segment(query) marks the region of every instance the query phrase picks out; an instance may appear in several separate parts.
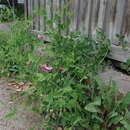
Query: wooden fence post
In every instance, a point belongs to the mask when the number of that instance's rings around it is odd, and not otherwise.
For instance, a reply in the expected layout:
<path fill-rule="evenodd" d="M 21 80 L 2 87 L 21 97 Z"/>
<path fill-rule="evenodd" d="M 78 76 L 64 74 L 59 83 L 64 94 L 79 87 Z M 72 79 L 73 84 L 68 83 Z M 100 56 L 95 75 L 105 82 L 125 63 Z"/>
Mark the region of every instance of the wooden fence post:
<path fill-rule="evenodd" d="M 28 8 L 29 4 L 28 6 L 28 0 L 24 0 L 24 9 L 25 19 L 27 19 L 28 15 Z"/>

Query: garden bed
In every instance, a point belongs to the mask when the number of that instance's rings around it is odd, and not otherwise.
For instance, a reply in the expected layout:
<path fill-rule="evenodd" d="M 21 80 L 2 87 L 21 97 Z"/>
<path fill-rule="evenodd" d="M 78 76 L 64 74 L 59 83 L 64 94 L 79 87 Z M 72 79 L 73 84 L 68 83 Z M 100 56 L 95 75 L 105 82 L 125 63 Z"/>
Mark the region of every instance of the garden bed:
<path fill-rule="evenodd" d="M 46 129 L 57 129 L 60 127 L 66 130 L 85 129 L 92 130 L 90 129 L 99 130 L 103 129 L 108 130 L 112 130 L 117 128 L 121 130 L 125 128 L 129 130 L 130 127 L 128 121 L 128 117 L 127 117 L 130 93 L 127 93 L 120 96 L 120 92 L 111 79 L 108 84 L 103 82 L 98 74 L 99 71 L 103 69 L 106 64 L 105 59 L 108 55 L 110 51 L 111 47 L 111 43 L 106 37 L 102 30 L 97 30 L 97 38 L 96 40 L 89 36 L 82 35 L 78 32 L 73 32 L 65 36 L 61 32 L 64 28 L 65 25 L 61 25 L 59 26 L 61 30 L 59 32 L 59 28 L 50 28 L 47 33 L 42 34 L 38 34 L 32 33 L 30 21 L 17 21 L 11 25 L 10 32 L 0 32 L 1 37 L 0 44 L 1 47 L 0 52 L 1 56 L 0 63 L 0 74 L 7 77 L 14 78 L 18 82 L 22 81 L 26 83 L 30 82 L 35 86 L 30 88 L 26 91 L 21 93 L 22 96 L 28 99 L 29 104 L 34 104 L 38 102 L 38 105 L 32 107 L 32 110 L 42 115 L 44 121 L 39 127 Z M 44 50 L 38 50 L 39 54 L 34 53 L 38 46 L 45 46 Z M 46 42 L 45 42 L 47 38 L 51 38 L 50 39 L 49 47 L 46 47 Z M 40 51 L 43 51 L 42 55 Z"/>

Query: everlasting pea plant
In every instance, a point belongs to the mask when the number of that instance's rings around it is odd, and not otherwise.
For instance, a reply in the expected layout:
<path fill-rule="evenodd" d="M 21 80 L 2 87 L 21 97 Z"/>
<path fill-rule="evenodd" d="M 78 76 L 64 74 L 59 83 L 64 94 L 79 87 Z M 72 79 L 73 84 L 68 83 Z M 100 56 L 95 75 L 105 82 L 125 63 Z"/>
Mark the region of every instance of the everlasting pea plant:
<path fill-rule="evenodd" d="M 106 39 L 105 35 L 99 29 L 97 33 L 98 37 L 97 42 L 91 38 L 92 37 L 79 35 L 79 33 L 71 33 L 65 37 L 59 32 L 54 30 L 54 33 L 52 30 L 45 35 L 52 38 L 50 39 L 51 48 L 48 50 L 54 53 L 47 64 L 50 66 L 43 64 L 40 65 L 40 71 L 35 75 L 33 80 L 35 85 L 38 86 L 33 92 L 33 95 L 35 92 L 35 98 L 40 100 L 41 104 L 38 106 L 33 107 L 33 110 L 40 113 L 44 118 L 43 124 L 41 127 L 45 129 L 49 129 L 58 128 L 74 130 L 76 129 L 101 130 L 108 130 L 118 129 L 120 130 L 125 129 L 129 130 L 130 126 L 129 126 L 127 113 L 129 113 L 127 108 L 130 100 L 126 100 L 130 97 L 130 92 L 125 96 L 123 96 L 122 100 L 118 100 L 118 90 L 115 86 L 115 82 L 110 81 L 108 85 L 102 82 L 97 74 L 98 70 L 100 69 L 104 62 L 104 58 L 108 55 L 110 47 L 110 41 Z"/>

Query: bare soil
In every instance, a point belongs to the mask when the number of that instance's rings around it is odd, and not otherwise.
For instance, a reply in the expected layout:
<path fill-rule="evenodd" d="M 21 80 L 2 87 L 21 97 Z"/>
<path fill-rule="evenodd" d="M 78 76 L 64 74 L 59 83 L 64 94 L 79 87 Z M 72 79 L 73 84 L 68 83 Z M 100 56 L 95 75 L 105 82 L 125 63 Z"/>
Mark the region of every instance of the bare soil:
<path fill-rule="evenodd" d="M 16 114 L 11 118 L 7 118 L 6 116 L 11 112 L 12 112 L 13 109 L 15 104 L 17 104 L 16 102 L 11 99 L 11 95 L 16 95 L 15 89 L 14 87 L 16 86 L 8 86 L 8 84 L 7 80 L 0 80 L 0 130 L 30 130 L 31 128 L 35 128 L 32 130 L 38 130 L 39 123 L 40 119 L 36 114 L 31 111 L 31 108 L 25 108 L 25 105 L 20 104 L 18 105 Z"/>

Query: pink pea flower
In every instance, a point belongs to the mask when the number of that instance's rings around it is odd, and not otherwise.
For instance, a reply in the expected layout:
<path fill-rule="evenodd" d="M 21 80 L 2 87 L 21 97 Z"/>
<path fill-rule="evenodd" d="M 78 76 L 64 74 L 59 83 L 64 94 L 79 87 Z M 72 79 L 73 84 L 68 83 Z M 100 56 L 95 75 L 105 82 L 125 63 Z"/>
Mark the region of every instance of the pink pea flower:
<path fill-rule="evenodd" d="M 60 71 L 64 71 L 64 67 L 59 67 L 58 70 Z"/>
<path fill-rule="evenodd" d="M 27 63 L 26 61 L 26 65 L 32 65 L 32 61 L 28 61 Z"/>
<path fill-rule="evenodd" d="M 43 64 L 41 64 L 40 67 L 40 69 L 47 72 L 52 70 L 53 68 L 49 66 L 47 66 Z"/>
<path fill-rule="evenodd" d="M 45 40 L 46 38 L 46 36 L 44 35 L 38 35 L 38 39 L 41 40 Z"/>

